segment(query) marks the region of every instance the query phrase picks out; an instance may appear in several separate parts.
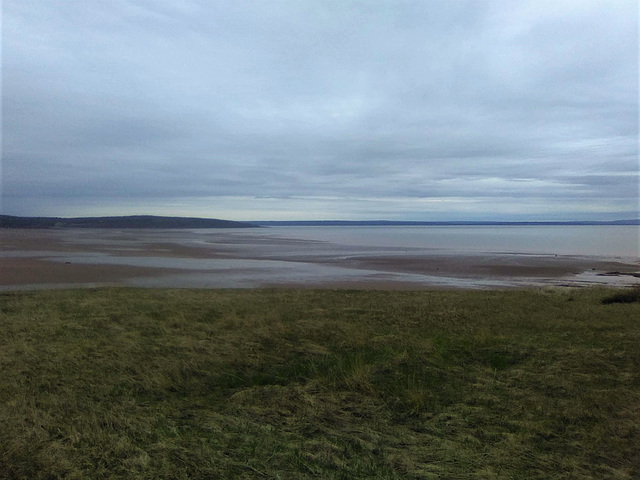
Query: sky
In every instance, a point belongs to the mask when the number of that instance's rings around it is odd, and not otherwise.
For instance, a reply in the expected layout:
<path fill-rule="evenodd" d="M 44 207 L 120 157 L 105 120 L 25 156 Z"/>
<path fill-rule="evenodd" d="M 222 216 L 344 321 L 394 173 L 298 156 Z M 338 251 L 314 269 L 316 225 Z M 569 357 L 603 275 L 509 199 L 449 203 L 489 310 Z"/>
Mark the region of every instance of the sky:
<path fill-rule="evenodd" d="M 366 0 L 2 0 L 2 214 L 32 216 L 171 215 L 248 220 L 611 220 L 639 218 L 638 101 L 638 5 L 636 0 Z"/>

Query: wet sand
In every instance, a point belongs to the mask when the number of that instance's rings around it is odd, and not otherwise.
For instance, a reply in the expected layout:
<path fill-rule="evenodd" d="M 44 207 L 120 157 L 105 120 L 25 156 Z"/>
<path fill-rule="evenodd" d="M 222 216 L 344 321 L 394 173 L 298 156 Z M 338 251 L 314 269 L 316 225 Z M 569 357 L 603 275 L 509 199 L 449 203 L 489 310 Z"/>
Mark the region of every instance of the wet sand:
<path fill-rule="evenodd" d="M 38 230 L 0 229 L 0 289 L 9 289 L 113 285 L 163 287 L 228 288 L 283 286 L 337 288 L 505 288 L 537 286 L 631 285 L 640 284 L 640 266 L 634 261 L 582 256 L 533 255 L 521 253 L 460 254 L 454 255 L 413 248 L 367 247 L 265 235 L 261 231 L 225 230 L 203 232 L 166 230 Z"/>
<path fill-rule="evenodd" d="M 94 284 L 98 283 L 115 284 L 124 280 L 142 277 L 172 273 L 175 270 L 165 269 L 110 265 L 98 265 L 72 264 L 52 262 L 39 258 L 0 258 L 0 270 L 1 274 L 0 285 L 6 286 L 17 285 L 44 285 L 87 283 Z"/>

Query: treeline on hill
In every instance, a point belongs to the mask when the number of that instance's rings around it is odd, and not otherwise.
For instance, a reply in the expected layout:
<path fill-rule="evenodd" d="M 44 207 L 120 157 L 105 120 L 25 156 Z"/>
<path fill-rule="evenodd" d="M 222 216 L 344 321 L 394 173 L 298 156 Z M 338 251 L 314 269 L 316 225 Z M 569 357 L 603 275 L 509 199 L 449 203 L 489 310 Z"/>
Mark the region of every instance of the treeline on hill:
<path fill-rule="evenodd" d="M 215 219 L 181 217 L 143 216 L 88 217 L 72 218 L 46 217 L 24 217 L 0 215 L 0 228 L 36 228 L 40 229 L 57 228 L 238 228 L 257 227 L 252 223 Z"/>

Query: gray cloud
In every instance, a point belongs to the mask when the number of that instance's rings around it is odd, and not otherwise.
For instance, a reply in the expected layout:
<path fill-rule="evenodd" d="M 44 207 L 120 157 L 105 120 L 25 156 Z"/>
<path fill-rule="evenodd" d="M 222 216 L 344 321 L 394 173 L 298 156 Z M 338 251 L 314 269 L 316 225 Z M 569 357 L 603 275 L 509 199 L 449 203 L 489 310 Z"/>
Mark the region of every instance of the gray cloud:
<path fill-rule="evenodd" d="M 3 143 L 2 192 L 4 213 L 27 214 L 160 213 L 241 218 L 442 218 L 614 218 L 638 214 L 638 13 L 635 1 L 445 2 L 344 2 L 242 1 L 236 2 L 115 0 L 111 2 L 28 2 L 5 0 L 3 7 Z"/>

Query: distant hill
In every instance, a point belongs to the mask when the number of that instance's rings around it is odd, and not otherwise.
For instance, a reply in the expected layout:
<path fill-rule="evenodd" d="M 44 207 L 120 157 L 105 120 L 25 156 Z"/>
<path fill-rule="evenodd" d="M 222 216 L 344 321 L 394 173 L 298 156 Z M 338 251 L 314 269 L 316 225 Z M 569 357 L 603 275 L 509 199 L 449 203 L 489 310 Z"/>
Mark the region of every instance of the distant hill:
<path fill-rule="evenodd" d="M 43 229 L 56 228 L 117 228 L 124 229 L 131 228 L 148 229 L 152 228 L 163 229 L 184 228 L 188 229 L 207 228 L 246 228 L 257 227 L 257 225 L 245 222 L 240 222 L 216 219 L 193 218 L 183 217 L 146 216 L 85 217 L 75 218 L 43 217 L 24 217 L 0 215 L 0 228 L 39 228 Z"/>

